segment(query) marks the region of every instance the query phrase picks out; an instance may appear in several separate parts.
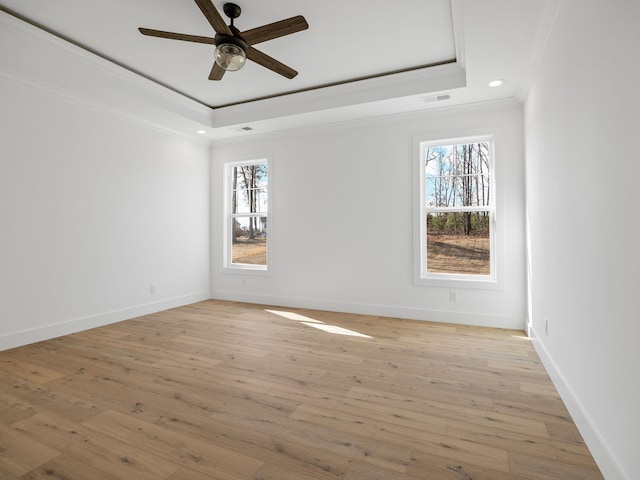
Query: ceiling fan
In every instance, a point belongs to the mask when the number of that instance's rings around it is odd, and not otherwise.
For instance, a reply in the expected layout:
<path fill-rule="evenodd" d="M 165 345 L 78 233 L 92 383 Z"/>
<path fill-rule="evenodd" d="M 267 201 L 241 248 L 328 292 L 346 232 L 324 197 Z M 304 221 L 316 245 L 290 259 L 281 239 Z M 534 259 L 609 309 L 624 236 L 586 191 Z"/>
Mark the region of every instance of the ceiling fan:
<path fill-rule="evenodd" d="M 309 27 L 304 17 L 300 15 L 241 32 L 234 25 L 234 20 L 240 16 L 241 8 L 233 3 L 224 3 L 223 8 L 224 14 L 230 18 L 230 24 L 227 25 L 211 0 L 194 0 L 216 33 L 215 37 L 208 37 L 170 32 L 139 27 L 140 33 L 150 36 L 215 45 L 215 61 L 209 75 L 209 80 L 221 80 L 226 71 L 235 71 L 241 69 L 247 58 L 289 79 L 294 78 L 299 72 L 253 47 L 254 44 L 277 38 L 304 30 Z"/>

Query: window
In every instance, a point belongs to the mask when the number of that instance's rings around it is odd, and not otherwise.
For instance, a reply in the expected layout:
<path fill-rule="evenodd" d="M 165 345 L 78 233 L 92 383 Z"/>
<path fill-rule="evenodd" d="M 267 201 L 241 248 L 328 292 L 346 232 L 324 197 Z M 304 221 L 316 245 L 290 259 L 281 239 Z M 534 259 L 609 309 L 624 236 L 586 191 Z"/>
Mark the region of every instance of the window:
<path fill-rule="evenodd" d="M 495 281 L 494 233 L 495 229 L 495 190 L 493 178 L 493 143 L 491 137 L 473 137 L 437 142 L 419 142 L 420 215 L 419 244 L 420 279 L 441 280 Z"/>
<path fill-rule="evenodd" d="M 268 191 L 268 182 L 269 162 L 265 159 L 244 162 L 230 163 L 226 165 L 226 196 L 227 200 L 225 234 L 225 267 L 249 270 L 267 270 L 268 260 L 268 237 L 267 233 L 269 196 Z"/>

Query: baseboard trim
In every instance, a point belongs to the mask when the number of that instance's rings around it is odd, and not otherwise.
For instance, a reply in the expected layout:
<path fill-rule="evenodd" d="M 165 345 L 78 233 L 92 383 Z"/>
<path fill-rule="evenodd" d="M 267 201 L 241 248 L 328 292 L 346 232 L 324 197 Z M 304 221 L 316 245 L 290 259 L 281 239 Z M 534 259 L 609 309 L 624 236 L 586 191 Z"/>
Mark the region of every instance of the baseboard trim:
<path fill-rule="evenodd" d="M 274 305 L 293 308 L 303 308 L 323 310 L 337 312 L 351 313 L 436 322 L 509 329 L 525 331 L 525 319 L 498 315 L 480 314 L 470 312 L 460 312 L 444 311 L 391 305 L 375 304 L 367 304 L 352 302 L 330 301 L 322 299 L 290 297 L 256 294 L 247 294 L 230 291 L 212 291 L 211 298 L 215 299 L 267 305 Z"/>
<path fill-rule="evenodd" d="M 210 292 L 206 291 L 162 300 L 155 302 L 98 314 L 21 331 L 0 335 L 0 351 L 18 347 L 41 341 L 90 329 L 169 309 L 193 303 L 210 299 Z"/>
<path fill-rule="evenodd" d="M 553 383 L 565 404 L 577 427 L 606 480 L 630 480 L 617 460 L 583 405 L 558 367 L 539 336 L 531 324 L 529 324 L 528 332 L 533 345 L 548 373 Z"/>

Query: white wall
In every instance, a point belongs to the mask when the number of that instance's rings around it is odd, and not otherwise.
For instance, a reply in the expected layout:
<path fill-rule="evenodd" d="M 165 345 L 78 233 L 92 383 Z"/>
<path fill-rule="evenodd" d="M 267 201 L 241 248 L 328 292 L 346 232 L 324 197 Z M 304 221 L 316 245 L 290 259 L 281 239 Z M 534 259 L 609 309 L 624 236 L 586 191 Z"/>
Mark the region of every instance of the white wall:
<path fill-rule="evenodd" d="M 638 60 L 640 4 L 635 0 L 566 0 L 561 9 L 526 103 L 526 157 L 530 279 L 530 317 L 532 332 L 538 350 L 607 479 L 640 479 L 640 376 L 637 371 L 640 366 L 640 317 L 637 300 L 640 289 L 640 254 L 637 223 L 640 168 L 638 145 L 640 94 L 638 87 L 640 68 Z"/>
<path fill-rule="evenodd" d="M 125 116 L 118 115 L 111 106 L 48 85 L 19 69 L 0 70 L 0 296 L 0 350 L 206 298 L 210 296 L 209 219 L 210 156 L 208 145 L 162 131 Z M 80 76 L 95 67 L 64 54 Z M 8 34 L 5 29 L 1 37 L 5 48 Z M 36 54 L 28 60 L 37 64 L 40 60 Z M 156 294 L 150 295 L 150 285 L 156 285 Z"/>
<path fill-rule="evenodd" d="M 497 104 L 414 114 L 217 143 L 213 149 L 212 297 L 224 299 L 441 321 L 458 322 L 523 329 L 525 316 L 524 201 L 522 110 L 517 104 Z M 417 286 L 413 284 L 413 195 L 414 179 L 413 136 L 422 135 L 426 140 L 482 133 L 495 133 L 499 200 L 498 215 L 501 220 L 499 270 L 501 289 L 458 289 L 458 303 L 449 302 L 449 288 Z M 267 276 L 227 274 L 222 271 L 222 176 L 224 162 L 257 158 L 267 155 L 273 158 L 273 170 L 269 180 L 274 196 L 269 225 L 270 246 L 273 250 L 272 274 Z"/>

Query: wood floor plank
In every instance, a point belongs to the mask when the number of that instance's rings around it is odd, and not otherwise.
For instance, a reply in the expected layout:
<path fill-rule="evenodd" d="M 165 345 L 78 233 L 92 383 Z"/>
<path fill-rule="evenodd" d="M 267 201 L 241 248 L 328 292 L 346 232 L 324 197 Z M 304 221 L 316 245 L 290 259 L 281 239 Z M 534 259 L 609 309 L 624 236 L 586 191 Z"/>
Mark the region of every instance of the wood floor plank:
<path fill-rule="evenodd" d="M 231 450 L 238 451 L 253 458 L 267 462 L 275 468 L 298 473 L 303 479 L 307 476 L 322 480 L 329 479 L 341 478 L 349 465 L 349 457 L 319 449 L 314 446 L 302 445 L 288 436 L 282 436 L 274 429 L 267 428 L 260 430 L 256 430 L 251 422 L 243 424 L 229 416 L 218 416 L 196 423 L 181 415 L 170 419 L 162 418 L 157 423 L 167 429 L 204 441 L 213 442 Z M 348 447 L 342 446 L 344 452 Z"/>
<path fill-rule="evenodd" d="M 60 451 L 29 437 L 23 433 L 12 428 L 0 426 L 0 464 L 1 468 L 16 476 L 20 476 L 60 455 Z"/>
<path fill-rule="evenodd" d="M 558 392 L 550 381 L 543 381 L 539 383 L 524 382 L 520 382 L 520 387 L 523 392 L 550 396 L 554 399 L 559 399 Z"/>
<path fill-rule="evenodd" d="M 164 311 L 0 353 L 0 480 L 39 479 L 276 480 L 588 480 L 603 478 L 529 340 L 517 331 L 211 300 Z M 343 329 L 367 336 L 342 335 Z"/>
<path fill-rule="evenodd" d="M 349 469 L 349 470 L 343 480 L 415 480 L 415 477 L 404 474 L 383 469 L 373 465 L 363 462 L 354 462 Z"/>
<path fill-rule="evenodd" d="M 437 415 L 444 416 L 453 420 L 459 420 L 489 428 L 493 428 L 501 430 L 539 437 L 548 438 L 549 436 L 545 422 L 523 416 L 503 414 L 496 412 L 490 412 L 480 409 L 464 407 L 438 402 L 429 401 L 424 411 L 431 415 Z"/>
<path fill-rule="evenodd" d="M 416 451 L 413 455 L 407 470 L 407 473 L 418 479 L 425 480 L 518 480 L 531 479 L 506 472 L 501 472 L 490 468 L 486 468 L 470 463 L 463 461 L 458 458 L 454 459 L 423 452 Z"/>
<path fill-rule="evenodd" d="M 421 452 L 449 459 L 453 461 L 463 462 L 472 465 L 505 473 L 510 471 L 508 456 L 508 451 L 502 448 L 498 448 L 475 442 L 457 439 L 452 437 L 443 437 L 435 441 L 431 439 L 425 439 L 415 444 L 414 452 Z"/>
<path fill-rule="evenodd" d="M 156 425 L 137 419 L 131 415 L 127 415 L 111 411 L 107 411 L 84 422 L 83 425 L 105 434 L 120 442 L 138 447 L 179 464 L 204 473 L 214 474 L 221 479 L 249 478 L 262 467 L 263 462 L 214 444 L 205 442 L 182 435 Z"/>
<path fill-rule="evenodd" d="M 586 447 L 564 442 L 556 441 L 546 438 L 505 431 L 501 429 L 453 420 L 448 423 L 447 435 L 451 437 L 493 446 L 514 452 L 526 453 L 541 458 L 592 468 L 597 468 Z"/>
<path fill-rule="evenodd" d="M 598 480 L 602 479 L 600 472 L 592 468 L 588 468 L 576 466 L 561 462 L 544 460 L 534 456 L 513 452 L 509 452 L 511 471 L 516 475 L 525 475 L 538 480 Z"/>
<path fill-rule="evenodd" d="M 379 428 L 373 419 L 358 415 L 311 406 L 302 405 L 291 414 L 288 418 L 315 425 L 320 428 L 334 430 L 345 435 L 338 435 L 347 446 L 359 449 L 364 461 L 395 471 L 404 472 L 410 456 L 411 448 L 403 446 L 384 444 L 374 438 L 374 434 Z M 359 455 L 355 452 L 351 452 L 349 456 L 358 460 Z"/>
<path fill-rule="evenodd" d="M 423 413 L 425 409 L 425 400 L 416 396 L 406 396 L 387 391 L 369 389 L 361 387 L 352 387 L 346 397 L 367 402 L 381 404 L 393 408 Z"/>
<path fill-rule="evenodd" d="M 273 439 L 279 452 L 306 458 L 310 466 L 330 473 L 339 478 L 346 470 L 350 458 L 360 458 L 379 463 L 386 463 L 389 468 L 403 468 L 407 461 L 409 452 L 407 448 L 390 445 L 385 446 L 380 442 L 367 436 L 366 432 L 353 432 L 336 431 L 327 427 L 321 427 L 307 422 L 278 417 L 264 418 L 254 415 L 250 412 L 245 412 L 239 416 L 222 413 L 212 415 L 212 419 L 219 423 L 227 423 L 241 428 L 245 430 L 260 433 Z M 318 471 L 310 472 L 315 474 L 322 473 Z"/>
<path fill-rule="evenodd" d="M 93 480 L 119 480 L 123 477 L 117 477 L 115 473 L 108 470 L 101 470 L 85 463 L 72 456 L 66 456 L 63 458 L 59 457 L 35 469 L 20 477 L 23 480 L 67 480 L 85 478 L 90 478 Z"/>
<path fill-rule="evenodd" d="M 217 477 L 205 474 L 189 468 L 185 467 L 180 467 L 174 474 L 168 477 L 167 476 L 167 480 L 217 480 Z"/>
<path fill-rule="evenodd" d="M 257 472 L 251 480 L 314 480 L 318 477 L 303 474 L 297 471 L 289 470 L 285 468 L 269 464 L 267 464 Z"/>
<path fill-rule="evenodd" d="M 200 391 L 184 388 L 184 384 L 166 379 L 153 378 L 144 380 L 134 375 L 125 375 L 109 377 L 92 375 L 90 370 L 87 374 L 67 377 L 50 384 L 50 388 L 54 388 L 59 391 L 97 405 L 101 411 L 112 410 L 124 413 L 134 413 L 138 416 L 152 422 L 163 415 L 169 415 L 173 412 L 183 409 L 193 410 L 203 416 L 208 414 L 222 406 L 222 402 L 205 391 Z"/>
<path fill-rule="evenodd" d="M 364 423 L 370 423 L 377 428 L 373 431 L 382 430 L 391 430 L 392 426 L 396 426 L 398 431 L 404 428 L 437 434 L 446 435 L 449 420 L 445 418 L 421 413 L 410 410 L 404 410 L 348 398 L 325 398 L 325 399 L 307 402 L 299 407 L 298 411 L 307 408 L 318 407 L 326 411 L 343 413 L 353 417 Z"/>
<path fill-rule="evenodd" d="M 39 414 L 14 425 L 15 429 L 46 445 L 61 450 L 64 455 L 64 462 L 55 459 L 40 468 L 48 471 L 47 475 L 58 475 L 71 478 L 92 478 L 96 472 L 109 472 L 117 478 L 130 478 L 154 480 L 160 478 L 165 478 L 175 472 L 180 466 L 163 458 L 140 449 L 132 445 L 119 442 L 110 437 L 79 424 L 51 414 Z"/>
<path fill-rule="evenodd" d="M 499 413 L 535 419 L 548 423 L 572 424 L 570 414 L 560 399 L 554 399 L 547 396 L 531 393 L 524 393 L 520 391 L 515 391 L 505 390 L 500 392 L 496 392 L 494 396 L 494 410 Z"/>
<path fill-rule="evenodd" d="M 545 422 L 529 419 L 524 416 L 509 415 L 493 412 L 483 409 L 465 407 L 424 399 L 393 394 L 388 392 L 371 390 L 359 387 L 355 387 L 350 390 L 348 397 L 371 402 L 384 404 L 388 406 L 403 409 L 424 413 L 435 416 L 453 419 L 463 419 L 468 422 L 499 428 L 509 431 L 523 431 L 537 436 L 548 437 Z"/>
<path fill-rule="evenodd" d="M 64 376 L 64 373 L 44 366 L 35 364 L 19 359 L 11 358 L 15 355 L 8 353 L 0 363 L 0 369 L 7 373 L 9 373 L 21 378 L 37 383 L 42 384 L 46 383 L 51 380 Z"/>
<path fill-rule="evenodd" d="M 9 392 L 0 391 L 0 426 L 8 426 L 18 421 L 35 415 L 38 411 L 37 407 L 14 396 Z"/>
<path fill-rule="evenodd" d="M 1 467 L 0 468 L 0 480 L 20 480 L 20 477 L 17 476 L 13 474 Z"/>
<path fill-rule="evenodd" d="M 545 424 L 551 438 L 557 440 L 584 445 L 584 441 L 577 427 L 571 422 L 548 422 Z"/>
<path fill-rule="evenodd" d="M 4 388 L 21 401 L 30 404 L 35 408 L 39 410 L 45 410 L 55 412 L 67 417 L 79 420 L 87 419 L 102 411 L 96 404 L 73 395 L 70 395 L 52 388 L 48 385 L 42 385 L 20 378 L 16 378 L 13 383 L 5 384 L 0 389 Z"/>

